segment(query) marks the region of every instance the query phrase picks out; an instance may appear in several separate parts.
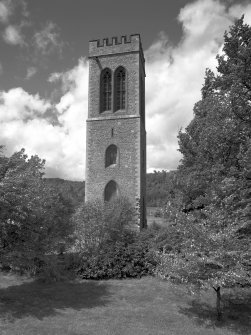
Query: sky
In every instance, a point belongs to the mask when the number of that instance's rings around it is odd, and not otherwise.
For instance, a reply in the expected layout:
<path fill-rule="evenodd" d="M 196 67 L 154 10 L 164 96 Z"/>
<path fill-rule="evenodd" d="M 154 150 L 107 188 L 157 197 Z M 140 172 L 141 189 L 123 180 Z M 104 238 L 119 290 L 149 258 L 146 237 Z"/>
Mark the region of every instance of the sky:
<path fill-rule="evenodd" d="M 193 117 L 193 106 L 200 98 L 206 67 L 216 72 L 216 55 L 222 51 L 224 33 L 235 20 L 244 14 L 246 23 L 251 24 L 251 2 L 243 0 L 172 0 L 115 0 L 0 0 L 0 144 L 5 146 L 4 154 L 8 156 L 24 147 L 28 156 L 37 154 L 41 158 L 46 160 L 46 177 L 56 177 L 71 180 L 85 180 L 86 121 L 88 110 L 88 41 L 95 39 L 140 33 L 146 62 L 146 120 L 147 142 L 147 171 L 176 169 L 181 158 L 178 148 L 177 134 L 180 129 L 184 129 Z"/>

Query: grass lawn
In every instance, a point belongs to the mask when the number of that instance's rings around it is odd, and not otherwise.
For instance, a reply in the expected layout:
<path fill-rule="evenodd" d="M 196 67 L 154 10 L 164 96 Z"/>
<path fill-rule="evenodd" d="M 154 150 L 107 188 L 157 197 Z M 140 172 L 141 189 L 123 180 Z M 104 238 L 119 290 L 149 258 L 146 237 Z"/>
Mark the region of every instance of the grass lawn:
<path fill-rule="evenodd" d="M 251 293 L 246 290 L 245 301 L 234 299 L 225 305 L 223 322 L 216 321 L 214 307 L 214 293 L 210 292 L 202 296 L 191 296 L 187 294 L 185 287 L 175 285 L 153 278 L 144 278 L 137 280 L 80 281 L 45 284 L 8 274 L 0 273 L 0 335 L 62 335 L 66 334 L 73 335 L 111 335 L 115 334 L 150 335 L 164 334 L 169 335 L 203 335 L 220 334 L 224 335 L 241 334 L 246 335 L 251 334 Z"/>

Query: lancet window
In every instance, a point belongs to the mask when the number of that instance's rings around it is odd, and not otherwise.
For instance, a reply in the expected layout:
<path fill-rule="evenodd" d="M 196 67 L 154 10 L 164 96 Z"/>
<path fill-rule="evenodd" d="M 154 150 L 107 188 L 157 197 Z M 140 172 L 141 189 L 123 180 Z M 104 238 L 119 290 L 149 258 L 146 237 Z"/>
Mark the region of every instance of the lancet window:
<path fill-rule="evenodd" d="M 111 180 L 106 186 L 104 192 L 104 200 L 108 202 L 108 201 L 112 201 L 114 199 L 119 196 L 119 191 L 117 183 L 113 180 Z"/>
<path fill-rule="evenodd" d="M 117 164 L 118 156 L 118 149 L 116 145 L 112 144 L 106 149 L 105 158 L 105 167 L 107 167 L 111 165 Z"/>
<path fill-rule="evenodd" d="M 111 103 L 112 97 L 112 81 L 111 70 L 107 68 L 103 70 L 101 74 L 101 82 L 100 80 L 101 85 L 100 89 L 101 107 L 101 112 L 107 111 L 111 110 L 111 106 L 112 102 Z"/>
<path fill-rule="evenodd" d="M 125 109 L 126 101 L 126 72 L 124 68 L 122 67 L 120 67 L 116 70 L 115 75 L 115 100 L 115 111 L 123 109 Z"/>

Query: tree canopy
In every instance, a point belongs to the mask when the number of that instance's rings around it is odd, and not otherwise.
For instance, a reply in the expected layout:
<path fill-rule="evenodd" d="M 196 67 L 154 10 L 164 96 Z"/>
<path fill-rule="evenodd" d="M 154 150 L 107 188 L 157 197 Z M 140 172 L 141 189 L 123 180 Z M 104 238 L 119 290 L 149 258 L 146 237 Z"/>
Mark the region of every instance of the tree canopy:
<path fill-rule="evenodd" d="M 244 23 L 243 16 L 224 34 L 224 44 L 222 53 L 217 56 L 218 65 L 216 74 L 207 68 L 201 98 L 194 106 L 194 117 L 186 129 L 179 132 L 179 149 L 183 156 L 176 175 L 176 185 L 174 195 L 166 209 L 170 215 L 170 208 L 175 207 L 180 209 L 175 215 L 174 225 L 180 236 L 177 252 L 163 256 L 163 262 L 167 274 L 185 282 L 202 286 L 212 285 L 215 289 L 220 300 L 220 287 L 251 284 L 250 268 L 251 216 L 251 27 Z M 186 214 L 181 212 L 181 208 L 187 208 Z"/>
<path fill-rule="evenodd" d="M 45 161 L 36 156 L 28 158 L 23 148 L 21 151 L 14 153 L 9 159 L 1 155 L 0 161 L 0 247 L 1 259 L 8 260 L 8 264 L 28 264 L 36 258 L 42 257 L 46 253 L 50 253 L 56 248 L 59 241 L 67 238 L 71 231 L 71 228 L 68 221 L 71 210 L 55 190 L 43 181 L 43 172 Z"/>

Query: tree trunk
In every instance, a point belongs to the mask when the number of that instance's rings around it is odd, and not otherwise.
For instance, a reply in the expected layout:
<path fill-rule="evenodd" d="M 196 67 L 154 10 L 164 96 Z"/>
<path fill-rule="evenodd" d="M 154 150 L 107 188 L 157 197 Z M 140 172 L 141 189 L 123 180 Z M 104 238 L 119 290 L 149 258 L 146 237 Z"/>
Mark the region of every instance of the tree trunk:
<path fill-rule="evenodd" d="M 215 291 L 217 295 L 216 300 L 216 307 L 217 315 L 217 319 L 219 322 L 222 318 L 221 305 L 221 296 L 220 287 L 216 287 L 218 288 L 213 287 L 213 288 Z"/>

